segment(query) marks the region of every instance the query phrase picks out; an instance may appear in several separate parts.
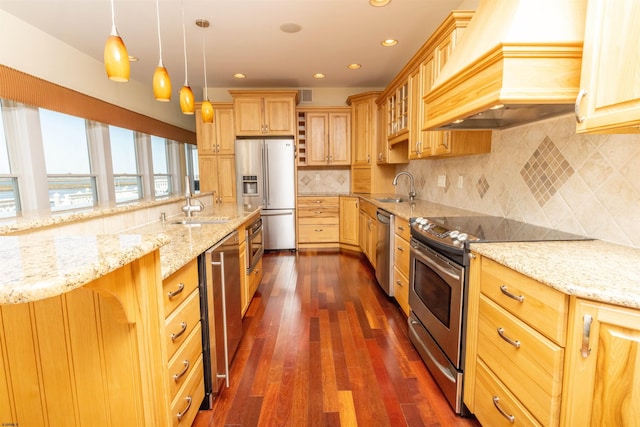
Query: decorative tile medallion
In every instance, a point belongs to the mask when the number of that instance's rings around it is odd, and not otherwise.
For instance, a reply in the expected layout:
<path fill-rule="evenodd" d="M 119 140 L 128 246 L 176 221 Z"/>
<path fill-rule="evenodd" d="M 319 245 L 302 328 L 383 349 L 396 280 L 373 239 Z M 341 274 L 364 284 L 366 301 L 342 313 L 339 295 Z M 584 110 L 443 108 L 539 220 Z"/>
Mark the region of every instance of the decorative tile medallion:
<path fill-rule="evenodd" d="M 476 183 L 476 190 L 477 190 L 480 197 L 481 198 L 485 197 L 484 196 L 487 192 L 490 186 L 486 178 L 483 173 Z"/>

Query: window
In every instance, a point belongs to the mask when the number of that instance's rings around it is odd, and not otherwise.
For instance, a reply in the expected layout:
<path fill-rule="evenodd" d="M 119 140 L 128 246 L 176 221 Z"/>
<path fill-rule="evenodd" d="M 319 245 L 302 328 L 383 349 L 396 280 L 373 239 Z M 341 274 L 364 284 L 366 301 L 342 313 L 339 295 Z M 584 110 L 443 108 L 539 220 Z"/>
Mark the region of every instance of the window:
<path fill-rule="evenodd" d="M 185 150 L 187 166 L 187 173 L 190 179 L 192 191 L 195 193 L 200 191 L 199 171 L 198 158 L 198 151 L 197 146 L 190 144 L 185 144 Z"/>
<path fill-rule="evenodd" d="M 167 139 L 155 136 L 151 136 L 151 144 L 154 179 L 154 192 L 156 197 L 165 197 L 171 194 L 171 174 L 169 173 L 168 152 Z"/>
<path fill-rule="evenodd" d="M 39 109 L 39 114 L 47 176 L 50 208 L 54 211 L 73 209 L 92 206 L 96 205 L 96 194 L 95 177 L 91 175 L 89 155 L 86 132 L 85 120 L 80 118 L 43 109 Z"/>
<path fill-rule="evenodd" d="M 109 131 L 112 154 L 112 163 L 115 186 L 116 203 L 120 203 L 134 200 L 138 200 L 143 197 L 142 190 L 142 177 L 138 171 L 138 165 L 136 145 L 135 132 L 130 130 L 113 126 L 109 126 Z"/>
<path fill-rule="evenodd" d="M 16 216 L 20 211 L 20 203 L 17 182 L 17 178 L 11 175 L 11 170 L 9 160 L 6 137 L 2 115 L 2 107 L 0 102 L 0 218 Z"/>

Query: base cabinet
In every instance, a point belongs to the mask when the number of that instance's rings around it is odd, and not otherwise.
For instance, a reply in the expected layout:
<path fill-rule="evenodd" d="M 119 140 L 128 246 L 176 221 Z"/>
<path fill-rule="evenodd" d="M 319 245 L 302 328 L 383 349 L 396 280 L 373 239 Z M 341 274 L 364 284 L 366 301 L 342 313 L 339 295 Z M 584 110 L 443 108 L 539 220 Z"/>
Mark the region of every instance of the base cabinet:
<path fill-rule="evenodd" d="M 298 196 L 298 242 L 300 247 L 323 247 L 330 246 L 337 247 L 339 242 L 339 196 L 322 197 Z"/>
<path fill-rule="evenodd" d="M 359 215 L 358 217 L 359 209 L 359 198 L 357 197 L 340 196 L 340 216 L 339 235 L 340 243 L 343 245 L 353 246 L 357 248 L 359 245 L 359 237 L 358 239 L 359 231 L 358 223 Z"/>
<path fill-rule="evenodd" d="M 408 316 L 410 310 L 408 301 L 409 295 L 409 279 L 410 253 L 410 231 L 409 222 L 405 219 L 395 216 L 395 223 L 393 245 L 392 249 L 394 252 L 393 280 L 394 293 L 394 297 L 398 303 L 403 312 Z"/>
<path fill-rule="evenodd" d="M 366 256 L 370 263 L 375 269 L 376 263 L 377 227 L 376 206 L 364 200 L 360 200 L 359 225 L 359 229 L 360 247 L 362 251 Z"/>
<path fill-rule="evenodd" d="M 563 398 L 562 425 L 571 426 L 640 426 L 640 311 L 576 298 L 572 300 L 565 370 L 565 380 Z"/>

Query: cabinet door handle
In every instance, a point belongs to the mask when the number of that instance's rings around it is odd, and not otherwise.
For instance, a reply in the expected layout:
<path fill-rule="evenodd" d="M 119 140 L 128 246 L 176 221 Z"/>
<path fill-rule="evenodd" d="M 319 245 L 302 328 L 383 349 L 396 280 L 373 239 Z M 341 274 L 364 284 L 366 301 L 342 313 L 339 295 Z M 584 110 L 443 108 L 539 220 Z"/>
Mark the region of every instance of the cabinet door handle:
<path fill-rule="evenodd" d="M 512 345 L 517 348 L 520 348 L 521 344 L 519 340 L 513 340 L 507 337 L 504 333 L 504 328 L 500 327 L 496 329 L 500 337 L 508 343 Z"/>
<path fill-rule="evenodd" d="M 580 90 L 577 96 L 575 104 L 575 116 L 577 123 L 583 123 L 584 121 L 584 116 L 580 115 L 580 106 L 584 97 L 589 93 L 584 89 L 580 89 Z"/>
<path fill-rule="evenodd" d="M 174 382 L 178 382 L 178 380 L 188 372 L 190 365 L 190 364 L 189 360 L 185 359 L 183 362 L 184 366 L 183 370 L 178 373 L 174 374 L 173 377 Z"/>
<path fill-rule="evenodd" d="M 185 409 L 181 412 L 178 412 L 176 415 L 178 421 L 182 421 L 181 420 L 188 411 L 190 409 L 192 401 L 192 397 L 190 396 L 188 396 L 184 399 L 187 401 L 187 405 Z"/>
<path fill-rule="evenodd" d="M 591 315 L 585 314 L 583 318 L 583 331 L 581 351 L 581 356 L 586 359 L 589 355 L 591 350 L 589 347 L 590 332 L 591 326 L 593 319 Z"/>
<path fill-rule="evenodd" d="M 508 291 L 506 285 L 501 285 L 500 288 L 501 292 L 508 297 L 513 299 L 521 303 L 524 302 L 524 298 L 525 299 L 523 295 L 516 295 Z"/>
<path fill-rule="evenodd" d="M 403 283 L 399 280 L 398 281 L 397 279 L 396 284 L 401 287 L 403 286 Z"/>
<path fill-rule="evenodd" d="M 367 154 L 367 163 L 371 163 L 371 158 L 370 154 Z"/>
<path fill-rule="evenodd" d="M 179 283 L 177 289 L 173 291 L 169 291 L 167 294 L 168 298 L 171 299 L 178 295 L 184 290 L 185 286 L 183 283 Z"/>
<path fill-rule="evenodd" d="M 510 423 L 514 423 L 515 421 L 515 416 L 509 414 L 504 411 L 499 405 L 499 397 L 495 396 L 493 396 L 493 401 L 494 405 L 501 415 L 503 415 L 506 419 L 510 421 Z"/>
<path fill-rule="evenodd" d="M 404 249 L 401 247 L 397 247 L 397 250 L 401 252 L 404 252 Z"/>
<path fill-rule="evenodd" d="M 180 331 L 176 332 L 177 333 L 172 333 L 170 337 L 173 343 L 176 339 L 177 339 L 182 335 L 183 335 L 187 328 L 187 323 L 185 322 L 181 322 L 180 327 L 181 327 Z"/>
<path fill-rule="evenodd" d="M 398 230 L 403 231 L 406 229 L 402 226 L 398 226 L 398 228 L 397 226 Z"/>

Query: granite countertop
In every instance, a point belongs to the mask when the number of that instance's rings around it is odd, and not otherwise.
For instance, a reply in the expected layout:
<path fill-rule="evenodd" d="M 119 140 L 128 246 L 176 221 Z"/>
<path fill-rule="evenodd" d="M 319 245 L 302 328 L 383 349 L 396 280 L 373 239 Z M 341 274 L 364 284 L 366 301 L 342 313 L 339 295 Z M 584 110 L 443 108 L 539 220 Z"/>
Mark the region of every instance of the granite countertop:
<path fill-rule="evenodd" d="M 408 196 L 394 194 L 383 193 L 379 194 L 355 194 L 352 196 L 358 196 L 364 199 L 378 207 L 383 209 L 392 214 L 408 220 L 413 217 L 428 216 L 434 217 L 449 216 L 473 216 L 486 215 L 481 213 L 440 204 L 423 200 L 419 200 L 409 201 Z M 401 198 L 403 202 L 385 202 L 378 200 L 385 198 Z"/>
<path fill-rule="evenodd" d="M 0 237 L 0 263 L 2 267 L 2 274 L 0 278 L 0 304 L 14 304 L 34 301 L 60 295 L 78 288 L 127 264 L 155 250 L 170 241 L 165 234 L 144 235 L 140 234 L 51 236 L 36 234 Z"/>
<path fill-rule="evenodd" d="M 226 223 L 191 225 L 172 224 L 176 217 L 128 230 L 126 234 L 100 235 L 72 235 L 58 236 L 45 232 L 0 237 L 0 262 L 2 266 L 2 276 L 0 280 L 0 304 L 13 304 L 34 301 L 59 295 L 71 291 L 113 271 L 155 250 L 160 249 L 161 272 L 163 280 L 226 236 L 259 210 L 244 211 L 232 206 L 216 208 L 215 217 L 198 216 L 199 219 L 229 219 Z"/>
<path fill-rule="evenodd" d="M 546 242 L 494 243 L 479 243 L 471 244 L 472 251 L 492 259 L 497 262 L 545 284 L 566 294 L 595 301 L 608 303 L 633 308 L 640 309 L 640 250 L 599 240 L 590 241 Z"/>

